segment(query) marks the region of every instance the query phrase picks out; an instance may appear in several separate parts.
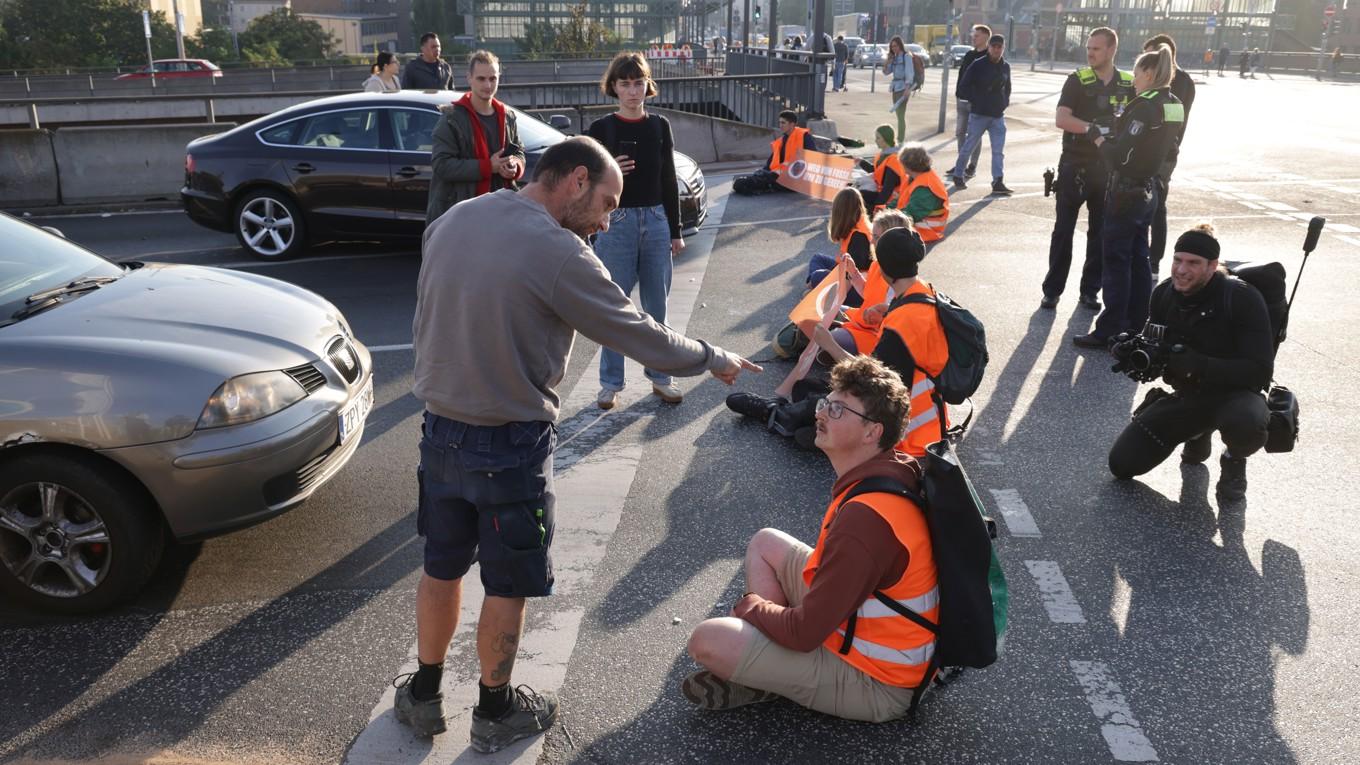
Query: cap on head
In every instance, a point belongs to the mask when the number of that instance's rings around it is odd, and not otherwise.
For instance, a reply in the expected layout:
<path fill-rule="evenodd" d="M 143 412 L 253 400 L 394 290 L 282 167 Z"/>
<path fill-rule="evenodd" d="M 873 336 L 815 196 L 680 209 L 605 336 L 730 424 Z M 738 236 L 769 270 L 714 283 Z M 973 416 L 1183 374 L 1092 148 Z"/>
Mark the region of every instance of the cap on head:
<path fill-rule="evenodd" d="M 1218 241 L 1212 234 L 1200 229 L 1191 229 L 1180 235 L 1175 244 L 1173 251 L 1187 253 L 1199 256 L 1211 261 L 1219 260 L 1220 250 L 1220 245 Z"/>
<path fill-rule="evenodd" d="M 918 274 L 919 264 L 925 257 L 924 243 L 915 229 L 894 228 L 887 231 L 880 237 L 875 245 L 875 256 L 884 275 L 893 280 L 910 277 L 914 277 Z"/>
<path fill-rule="evenodd" d="M 1000 34 L 993 34 L 988 41 L 989 46 L 1005 46 L 1005 37 Z"/>

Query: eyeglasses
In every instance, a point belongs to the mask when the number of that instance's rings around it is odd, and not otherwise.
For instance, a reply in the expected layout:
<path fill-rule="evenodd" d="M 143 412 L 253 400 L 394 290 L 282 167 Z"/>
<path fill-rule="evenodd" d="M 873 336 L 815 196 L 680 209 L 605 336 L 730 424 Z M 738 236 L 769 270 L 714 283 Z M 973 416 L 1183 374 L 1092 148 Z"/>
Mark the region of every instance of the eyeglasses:
<path fill-rule="evenodd" d="M 843 415 L 847 411 L 858 416 L 868 422 L 877 422 L 877 420 L 869 417 L 865 414 L 854 409 L 845 404 L 841 401 L 834 401 L 826 398 L 822 398 L 817 401 L 815 412 L 819 413 L 826 411 L 830 419 L 840 419 Z"/>

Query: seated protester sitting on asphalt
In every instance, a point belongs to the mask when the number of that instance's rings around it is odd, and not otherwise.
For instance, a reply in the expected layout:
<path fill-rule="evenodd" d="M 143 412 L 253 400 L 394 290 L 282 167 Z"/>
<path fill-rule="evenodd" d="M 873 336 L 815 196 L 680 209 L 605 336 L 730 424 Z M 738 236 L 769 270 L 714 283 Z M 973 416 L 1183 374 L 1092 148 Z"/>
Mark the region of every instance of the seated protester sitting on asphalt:
<path fill-rule="evenodd" d="M 780 134 L 771 144 L 771 154 L 763 168 L 750 175 L 740 176 L 734 180 L 733 189 L 734 193 L 749 195 L 761 194 L 778 190 L 789 190 L 777 183 L 780 173 L 796 159 L 800 150 L 816 150 L 815 140 L 810 130 L 798 126 L 797 114 L 790 110 L 780 111 L 778 119 L 778 127 Z"/>
<path fill-rule="evenodd" d="M 859 271 L 850 271 L 852 286 L 863 296 L 862 305 L 845 309 L 846 321 L 831 330 L 832 337 L 843 349 L 863 355 L 870 355 L 878 341 L 882 320 L 888 310 L 892 297 L 892 291 L 875 257 L 861 277 Z M 912 221 L 898 209 L 886 208 L 874 215 L 871 231 L 875 242 L 887 231 L 896 228 L 909 229 Z"/>
<path fill-rule="evenodd" d="M 812 549 L 783 531 L 767 528 L 757 532 L 748 544 L 744 563 L 748 591 L 727 617 L 709 619 L 697 625 L 688 642 L 689 654 L 704 668 L 683 680 L 682 692 L 689 701 L 704 709 L 721 710 L 783 697 L 814 710 L 846 719 L 881 722 L 899 718 L 911 708 L 914 689 L 932 681 L 933 633 L 881 605 L 878 592 L 933 620 L 938 620 L 937 572 L 925 516 L 913 502 L 895 494 L 866 492 L 837 507 L 851 488 L 867 478 L 886 477 L 919 491 L 921 472 L 917 461 L 893 448 L 908 416 L 910 394 L 898 374 L 869 356 L 839 362 L 831 371 L 831 392 L 818 404 L 815 444 L 829 457 L 837 477 L 816 546 Z"/>
<path fill-rule="evenodd" d="M 906 180 L 898 189 L 895 199 L 890 199 L 885 203 L 903 210 L 915 223 L 915 227 L 924 242 L 928 244 L 938 241 L 944 237 L 949 215 L 949 195 L 943 181 L 932 168 L 932 159 L 922 143 L 908 143 L 899 154 L 899 167 L 906 173 Z"/>
<path fill-rule="evenodd" d="M 905 172 L 899 162 L 894 130 L 892 126 L 884 124 L 875 129 L 875 143 L 879 150 L 872 163 L 867 160 L 859 160 L 860 168 L 872 174 L 875 190 L 861 189 L 860 193 L 864 200 L 865 207 L 873 214 L 889 199 L 893 197 L 899 185 L 906 176 Z"/>
<path fill-rule="evenodd" d="M 835 257 L 818 252 L 810 258 L 806 288 L 811 289 L 819 284 L 840 260 L 848 256 L 858 272 L 868 269 L 872 261 L 871 226 L 858 190 L 848 187 L 839 191 L 834 199 L 827 229 L 828 238 L 837 245 L 839 252 Z M 847 295 L 845 306 L 859 307 L 863 294 L 856 289 Z"/>
<path fill-rule="evenodd" d="M 911 417 L 898 449 L 917 457 L 923 456 L 927 445 L 943 438 L 949 424 L 948 418 L 940 419 L 941 404 L 935 398 L 932 377 L 939 375 L 948 359 L 947 341 L 935 308 L 931 303 L 905 301 L 912 294 L 935 295 L 930 286 L 918 278 L 919 263 L 925 256 L 924 244 L 914 230 L 890 228 L 875 244 L 875 256 L 884 279 L 895 297 L 882 321 L 873 355 L 912 383 Z M 814 413 L 817 399 L 826 392 L 813 380 L 802 380 L 794 386 L 793 401 L 741 392 L 729 395 L 725 402 L 732 411 L 762 421 L 776 433 L 793 438 L 799 446 L 812 449 Z M 814 340 L 836 363 L 854 356 L 835 337 L 833 332 L 818 326 Z"/>

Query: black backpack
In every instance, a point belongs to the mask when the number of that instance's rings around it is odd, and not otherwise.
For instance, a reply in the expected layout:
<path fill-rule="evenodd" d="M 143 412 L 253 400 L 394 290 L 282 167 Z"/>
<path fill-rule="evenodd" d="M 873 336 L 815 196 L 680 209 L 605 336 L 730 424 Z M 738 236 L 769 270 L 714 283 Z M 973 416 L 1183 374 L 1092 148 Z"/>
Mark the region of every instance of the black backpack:
<path fill-rule="evenodd" d="M 1228 269 L 1228 273 L 1255 288 L 1261 295 L 1267 307 L 1276 348 L 1286 339 L 1289 306 L 1288 301 L 1286 272 L 1282 264 L 1274 262 L 1264 264 L 1244 265 Z M 1232 290 L 1225 290 L 1225 312 L 1230 318 L 1232 313 Z"/>
<path fill-rule="evenodd" d="M 882 604 L 936 635 L 936 647 L 924 682 L 915 689 L 910 709 L 913 713 L 935 670 L 942 668 L 983 668 L 995 662 L 1003 646 L 1008 614 L 1008 592 L 1005 578 L 991 542 L 995 535 L 995 524 L 983 514 L 983 506 L 947 439 L 929 445 L 923 461 L 922 491 L 918 493 L 889 477 L 870 477 L 852 486 L 839 505 L 867 493 L 885 493 L 905 497 L 920 507 L 927 521 L 937 573 L 939 597 L 938 625 L 876 590 L 873 594 Z M 854 635 L 856 616 L 850 615 L 841 652 L 848 653 Z"/>
<path fill-rule="evenodd" d="M 894 300 L 892 307 L 913 303 L 933 304 L 943 329 L 948 348 L 948 360 L 938 377 L 930 377 L 937 391 L 946 403 L 958 405 L 967 400 L 980 386 L 989 356 L 986 346 L 985 329 L 976 316 L 943 293 L 935 290 L 933 285 L 929 285 L 936 297 L 921 293 L 911 293 Z"/>

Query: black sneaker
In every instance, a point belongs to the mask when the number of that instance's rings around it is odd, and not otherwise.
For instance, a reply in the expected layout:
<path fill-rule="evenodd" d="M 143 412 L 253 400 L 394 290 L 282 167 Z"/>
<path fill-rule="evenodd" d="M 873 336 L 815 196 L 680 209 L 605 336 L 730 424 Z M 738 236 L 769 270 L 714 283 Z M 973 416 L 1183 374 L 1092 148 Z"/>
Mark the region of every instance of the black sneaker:
<path fill-rule="evenodd" d="M 966 168 L 964 178 L 970 180 L 975 176 L 976 172 L 976 165 L 971 165 Z"/>
<path fill-rule="evenodd" d="M 511 700 L 511 708 L 504 714 L 496 718 L 484 716 L 474 706 L 471 727 L 471 747 L 480 753 L 494 753 L 517 741 L 541 734 L 555 723 L 559 705 L 557 697 L 551 692 L 537 692 L 526 685 L 520 685 L 514 690 Z"/>
<path fill-rule="evenodd" d="M 1079 305 L 1085 308 L 1092 310 L 1099 311 L 1101 307 L 1100 302 L 1092 295 L 1080 295 L 1078 301 Z"/>
<path fill-rule="evenodd" d="M 723 679 L 706 670 L 701 670 L 686 677 L 682 684 L 682 693 L 690 702 L 703 709 L 712 710 L 727 710 L 750 704 L 772 701 L 779 697 L 771 692 L 752 688 Z"/>
<path fill-rule="evenodd" d="M 992 195 L 999 196 L 1009 196 L 1013 194 L 1012 190 L 1005 186 L 1001 177 L 997 177 L 992 184 Z"/>
<path fill-rule="evenodd" d="M 1059 297 L 1057 296 L 1044 295 L 1040 303 L 1040 309 L 1054 310 L 1059 302 Z"/>
<path fill-rule="evenodd" d="M 763 421 L 768 420 L 771 411 L 779 401 L 779 399 L 762 397 L 748 392 L 738 392 L 729 395 L 726 399 L 726 404 L 729 409 L 741 415 Z"/>
<path fill-rule="evenodd" d="M 1212 430 L 1186 442 L 1181 454 L 1181 463 L 1186 464 L 1202 464 L 1210 457 L 1212 446 Z"/>
<path fill-rule="evenodd" d="M 1072 343 L 1078 347 L 1089 349 L 1099 349 L 1104 350 L 1108 348 L 1108 339 L 1100 337 L 1093 333 L 1089 333 L 1084 335 L 1077 335 L 1072 338 Z"/>
<path fill-rule="evenodd" d="M 951 178 L 953 185 L 959 189 L 966 189 L 967 185 L 964 177 L 957 174 L 951 174 Z"/>
<path fill-rule="evenodd" d="M 1244 500 L 1247 486 L 1247 481 L 1245 473 L 1246 459 L 1231 457 L 1229 453 L 1225 452 L 1220 459 L 1221 472 L 1216 491 L 1221 500 Z"/>
<path fill-rule="evenodd" d="M 427 700 L 416 700 L 413 694 L 413 682 L 416 672 L 411 672 L 399 676 L 391 682 L 397 688 L 394 706 L 395 717 L 399 722 L 412 728 L 417 735 L 429 737 L 445 732 L 447 729 L 442 710 L 442 692 Z"/>
<path fill-rule="evenodd" d="M 819 451 L 819 447 L 815 444 L 816 430 L 816 426 L 804 426 L 794 431 L 793 438 L 796 445 L 800 448 L 809 451 Z"/>

